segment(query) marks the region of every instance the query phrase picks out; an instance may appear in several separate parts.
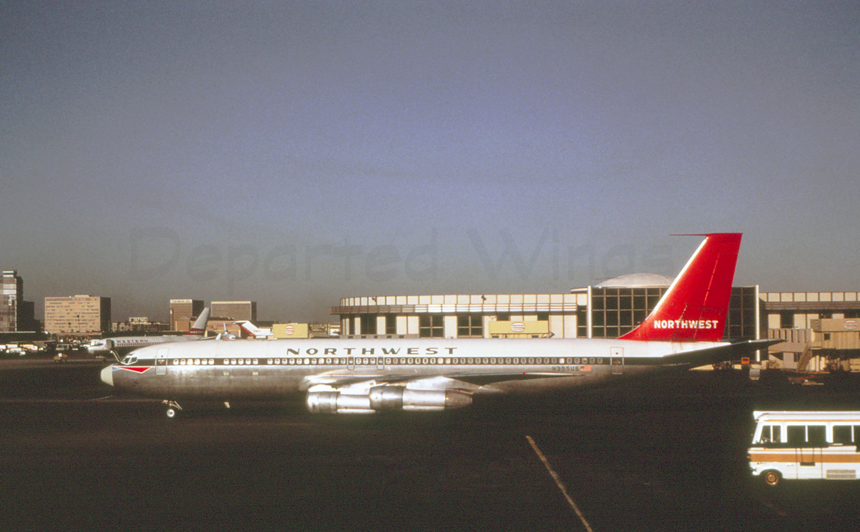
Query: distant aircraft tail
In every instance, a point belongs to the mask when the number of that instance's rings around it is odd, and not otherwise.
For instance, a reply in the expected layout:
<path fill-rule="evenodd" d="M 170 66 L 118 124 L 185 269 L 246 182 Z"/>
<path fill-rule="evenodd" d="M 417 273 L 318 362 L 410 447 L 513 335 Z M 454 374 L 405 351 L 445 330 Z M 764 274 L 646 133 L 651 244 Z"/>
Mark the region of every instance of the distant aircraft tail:
<path fill-rule="evenodd" d="M 250 321 L 238 321 L 234 323 L 239 325 L 241 330 L 247 335 L 253 338 L 262 333 L 263 332 Z"/>
<path fill-rule="evenodd" d="M 207 306 L 203 311 L 186 334 L 187 335 L 202 335 L 205 333 L 208 322 L 210 310 Z"/>
<path fill-rule="evenodd" d="M 707 237 L 693 255 L 653 310 L 640 325 L 620 338 L 627 340 L 687 342 L 716 342 L 722 339 L 725 328 L 733 278 L 742 235 L 738 233 L 715 233 L 703 235 L 688 235 Z"/>

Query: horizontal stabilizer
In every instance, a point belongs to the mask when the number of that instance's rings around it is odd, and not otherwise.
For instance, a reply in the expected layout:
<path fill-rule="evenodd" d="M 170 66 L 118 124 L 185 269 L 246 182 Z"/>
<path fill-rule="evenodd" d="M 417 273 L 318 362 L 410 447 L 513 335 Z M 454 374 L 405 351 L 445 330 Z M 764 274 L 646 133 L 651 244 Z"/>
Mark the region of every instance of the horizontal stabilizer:
<path fill-rule="evenodd" d="M 739 359 L 744 356 L 748 356 L 758 350 L 765 349 L 770 346 L 785 341 L 778 339 L 766 339 L 764 340 L 752 340 L 722 345 L 705 349 L 684 352 L 672 355 L 668 355 L 662 358 L 662 365 L 672 365 L 697 366 Z"/>

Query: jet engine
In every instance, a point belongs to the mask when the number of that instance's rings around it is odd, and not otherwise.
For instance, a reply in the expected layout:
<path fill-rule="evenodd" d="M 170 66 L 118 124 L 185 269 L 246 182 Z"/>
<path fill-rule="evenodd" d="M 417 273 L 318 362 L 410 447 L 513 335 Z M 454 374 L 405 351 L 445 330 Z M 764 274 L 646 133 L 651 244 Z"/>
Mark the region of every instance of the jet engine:
<path fill-rule="evenodd" d="M 307 396 L 307 407 L 311 413 L 373 413 L 382 410 L 437 411 L 468 406 L 473 402 L 470 394 L 451 389 L 439 390 L 414 390 L 399 386 L 384 385 L 370 388 L 369 393 L 357 395 L 344 393 L 337 391 L 319 391 L 309 392 Z"/>

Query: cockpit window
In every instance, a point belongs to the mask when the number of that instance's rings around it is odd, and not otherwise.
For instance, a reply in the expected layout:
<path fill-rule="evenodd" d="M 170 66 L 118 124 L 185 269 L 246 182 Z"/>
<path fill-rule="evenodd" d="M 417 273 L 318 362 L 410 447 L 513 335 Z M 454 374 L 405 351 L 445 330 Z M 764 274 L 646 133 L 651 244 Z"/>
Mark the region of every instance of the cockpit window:
<path fill-rule="evenodd" d="M 130 365 L 136 363 L 138 359 L 136 355 L 129 355 L 124 358 L 121 362 L 121 364 L 126 365 Z"/>

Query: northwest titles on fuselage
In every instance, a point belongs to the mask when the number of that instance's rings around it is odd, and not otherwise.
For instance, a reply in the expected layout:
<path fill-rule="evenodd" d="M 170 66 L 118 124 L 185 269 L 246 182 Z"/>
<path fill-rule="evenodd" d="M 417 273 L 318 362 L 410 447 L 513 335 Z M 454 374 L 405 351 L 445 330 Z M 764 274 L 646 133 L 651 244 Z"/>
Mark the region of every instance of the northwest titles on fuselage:
<path fill-rule="evenodd" d="M 287 347 L 285 354 L 299 356 L 314 356 L 318 355 L 327 356 L 373 356 L 377 355 L 388 356 L 406 355 L 407 356 L 429 356 L 442 354 L 452 356 L 454 355 L 457 347 L 426 347 L 382 348 L 362 348 L 348 347 L 340 348 L 334 347 L 320 348 L 306 348 L 304 349 Z"/>

